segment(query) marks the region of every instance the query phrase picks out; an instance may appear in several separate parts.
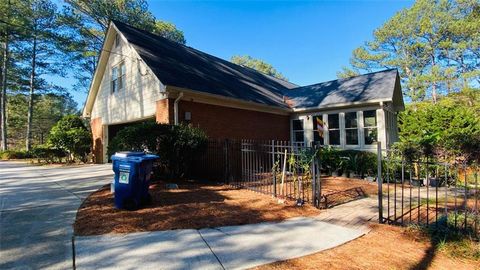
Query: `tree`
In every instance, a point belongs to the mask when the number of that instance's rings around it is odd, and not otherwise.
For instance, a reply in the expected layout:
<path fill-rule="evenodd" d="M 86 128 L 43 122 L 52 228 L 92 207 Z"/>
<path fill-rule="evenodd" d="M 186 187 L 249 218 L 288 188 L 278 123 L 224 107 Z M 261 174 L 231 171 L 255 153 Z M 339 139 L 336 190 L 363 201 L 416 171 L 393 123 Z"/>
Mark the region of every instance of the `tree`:
<path fill-rule="evenodd" d="M 77 158 L 83 161 L 86 161 L 86 157 L 90 150 L 92 142 L 90 133 L 79 116 L 73 115 L 65 116 L 53 126 L 49 134 L 48 143 L 54 147 L 63 150 L 67 155 L 67 157 L 71 162 Z"/>
<path fill-rule="evenodd" d="M 144 0 L 125 0 L 119 1 L 97 0 L 67 0 L 68 5 L 68 24 L 75 28 L 78 34 L 75 39 L 76 43 L 71 49 L 75 53 L 72 60 L 76 62 L 78 67 L 78 71 L 75 75 L 80 87 L 87 89 L 93 76 L 101 49 L 103 44 L 103 40 L 111 20 L 117 20 L 128 24 L 160 35 L 174 41 L 184 44 L 186 43 L 183 32 L 177 29 L 174 24 L 158 20 L 154 16 L 148 9 L 148 3 Z"/>
<path fill-rule="evenodd" d="M 3 31 L 2 62 L 0 73 L 1 86 L 0 101 L 0 138 L 1 144 L 0 149 L 4 151 L 8 149 L 7 142 L 7 137 L 6 116 L 7 84 L 8 67 L 9 51 L 9 40 L 10 32 L 9 28 L 10 20 L 10 12 L 11 2 L 4 1 L 0 4 L 1 10 L 1 18 L 5 18 L 6 21 L 1 20 Z"/>
<path fill-rule="evenodd" d="M 285 77 L 279 72 L 271 65 L 262 60 L 253 58 L 253 57 L 246 55 L 242 56 L 236 55 L 231 57 L 231 62 L 235 64 L 254 69 L 260 72 L 283 80 L 289 80 Z"/>
<path fill-rule="evenodd" d="M 368 72 L 388 68 L 398 68 L 405 93 L 412 101 L 417 101 L 431 98 L 434 103 L 438 101 L 438 95 L 456 92 L 478 85 L 480 81 L 480 34 L 480 22 L 479 18 L 480 4 L 477 0 L 419 0 L 411 7 L 399 12 L 383 25 L 374 31 L 373 40 L 354 50 L 350 62 L 351 67 L 344 67 L 342 71 L 338 73 L 338 77 L 347 77 L 364 72 Z"/>
<path fill-rule="evenodd" d="M 49 93 L 45 94 L 36 94 L 34 98 L 34 104 L 35 102 L 32 124 L 32 145 L 44 144 L 51 128 L 64 116 L 68 114 L 77 114 L 78 112 L 76 103 L 71 96 L 67 93 L 60 94 L 56 93 Z M 10 94 L 7 106 L 8 122 L 7 127 L 9 131 L 10 137 L 9 143 L 15 148 L 23 148 L 26 136 L 25 131 L 25 127 L 27 123 L 28 101 L 28 93 L 17 92 Z"/>
<path fill-rule="evenodd" d="M 38 90 L 42 90 L 46 91 L 56 88 L 49 83 L 41 76 L 48 75 L 56 75 L 65 76 L 68 64 L 65 60 L 63 48 L 64 44 L 68 43 L 68 30 L 64 24 L 60 23 L 58 10 L 56 5 L 49 0 L 31 0 L 24 2 L 23 14 L 25 21 L 23 28 L 26 32 L 26 40 L 18 43 L 20 44 L 19 58 L 25 61 L 23 64 L 29 71 L 29 86 L 26 137 L 25 145 L 28 152 L 31 148 L 32 142 L 32 128 L 34 108 L 34 96 Z"/>

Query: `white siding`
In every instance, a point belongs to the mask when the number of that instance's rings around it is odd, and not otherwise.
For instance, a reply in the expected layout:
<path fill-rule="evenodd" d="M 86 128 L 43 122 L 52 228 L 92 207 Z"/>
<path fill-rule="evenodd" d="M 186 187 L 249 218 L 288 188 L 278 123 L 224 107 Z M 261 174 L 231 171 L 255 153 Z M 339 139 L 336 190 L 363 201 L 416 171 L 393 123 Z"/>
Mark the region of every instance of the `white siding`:
<path fill-rule="evenodd" d="M 100 85 L 98 93 L 93 106 L 91 118 L 101 117 L 104 125 L 129 122 L 147 118 L 154 116 L 156 111 L 156 101 L 165 97 L 165 88 L 152 72 L 140 58 L 134 49 L 121 38 L 121 43 L 117 46 L 113 44 L 105 72 Z M 114 93 L 111 92 L 111 76 L 112 68 L 123 61 L 125 64 L 126 71 L 125 82 L 125 86 Z"/>

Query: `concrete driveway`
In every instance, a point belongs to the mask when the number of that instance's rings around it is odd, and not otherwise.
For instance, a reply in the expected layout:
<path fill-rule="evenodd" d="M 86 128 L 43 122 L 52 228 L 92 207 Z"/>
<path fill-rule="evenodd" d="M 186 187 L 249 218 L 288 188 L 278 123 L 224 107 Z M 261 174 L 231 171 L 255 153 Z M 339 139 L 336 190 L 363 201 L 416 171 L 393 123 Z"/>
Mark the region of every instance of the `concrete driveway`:
<path fill-rule="evenodd" d="M 43 166 L 33 166 L 25 163 L 0 161 L 0 269 L 72 269 L 72 245 L 71 240 L 73 233 L 72 224 L 75 218 L 76 211 L 83 200 L 88 194 L 111 181 L 112 175 L 111 165 L 92 165 L 63 167 Z"/>

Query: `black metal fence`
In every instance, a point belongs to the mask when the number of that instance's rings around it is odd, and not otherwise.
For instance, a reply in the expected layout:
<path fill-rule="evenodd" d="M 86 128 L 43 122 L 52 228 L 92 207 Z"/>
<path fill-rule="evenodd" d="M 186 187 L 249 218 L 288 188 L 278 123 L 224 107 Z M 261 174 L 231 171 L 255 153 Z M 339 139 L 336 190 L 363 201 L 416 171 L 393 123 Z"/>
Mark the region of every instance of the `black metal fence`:
<path fill-rule="evenodd" d="M 378 170 L 382 172 L 383 184 L 379 184 L 379 216 L 381 222 L 403 225 L 414 224 L 428 226 L 441 224 L 458 229 L 466 233 L 476 236 L 480 236 L 479 225 L 480 217 L 479 208 L 479 185 L 478 181 L 479 167 L 474 165 L 461 164 L 424 158 L 420 159 L 409 160 L 398 153 L 383 150 L 381 154 L 381 162 Z"/>
<path fill-rule="evenodd" d="M 277 197 L 296 200 L 300 204 L 306 202 L 319 206 L 321 194 L 319 164 L 316 153 L 317 147 L 308 147 L 302 144 L 297 144 L 286 141 L 225 140 L 221 141 L 211 140 L 208 144 L 207 152 L 195 163 L 193 170 L 194 177 L 224 182 L 234 186 L 252 190 Z"/>
<path fill-rule="evenodd" d="M 400 225 L 416 224 L 429 226 L 433 224 L 444 223 L 477 236 L 480 236 L 480 222 L 479 203 L 480 189 L 478 181 L 479 167 L 427 159 L 409 160 L 395 152 L 383 150 L 378 144 L 378 167 L 377 176 L 379 222 Z M 299 203 L 310 203 L 320 208 L 330 206 L 326 199 L 336 194 L 326 192 L 322 195 L 322 184 L 320 178 L 320 161 L 317 154 L 319 147 L 311 147 L 286 141 L 221 140 L 217 141 L 211 140 L 206 153 L 196 161 L 193 170 L 193 177 L 230 184 L 235 187 L 244 188 L 281 198 L 295 200 Z M 343 195 L 357 190 L 353 189 L 337 191 Z"/>

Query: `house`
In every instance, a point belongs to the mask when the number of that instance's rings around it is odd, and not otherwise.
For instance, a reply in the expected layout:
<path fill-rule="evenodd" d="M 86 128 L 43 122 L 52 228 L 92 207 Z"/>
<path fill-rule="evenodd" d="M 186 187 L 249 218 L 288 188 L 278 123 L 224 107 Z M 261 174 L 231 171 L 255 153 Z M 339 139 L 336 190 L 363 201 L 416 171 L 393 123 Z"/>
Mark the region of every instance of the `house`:
<path fill-rule="evenodd" d="M 378 140 L 386 147 L 397 140 L 397 112 L 404 109 L 398 72 L 394 70 L 388 70 L 306 86 L 301 86 L 266 75 L 249 68 L 243 67 L 145 31 L 114 21 L 109 26 L 83 112 L 83 116 L 90 119 L 94 142 L 94 152 L 97 162 L 107 162 L 106 149 L 108 142 L 119 130 L 127 125 L 148 119 L 154 119 L 158 122 L 171 124 L 188 123 L 203 129 L 210 138 L 220 139 L 224 138 L 270 140 L 289 140 L 293 142 L 309 144 L 314 143 L 363 150 L 374 149 L 374 142 Z"/>

